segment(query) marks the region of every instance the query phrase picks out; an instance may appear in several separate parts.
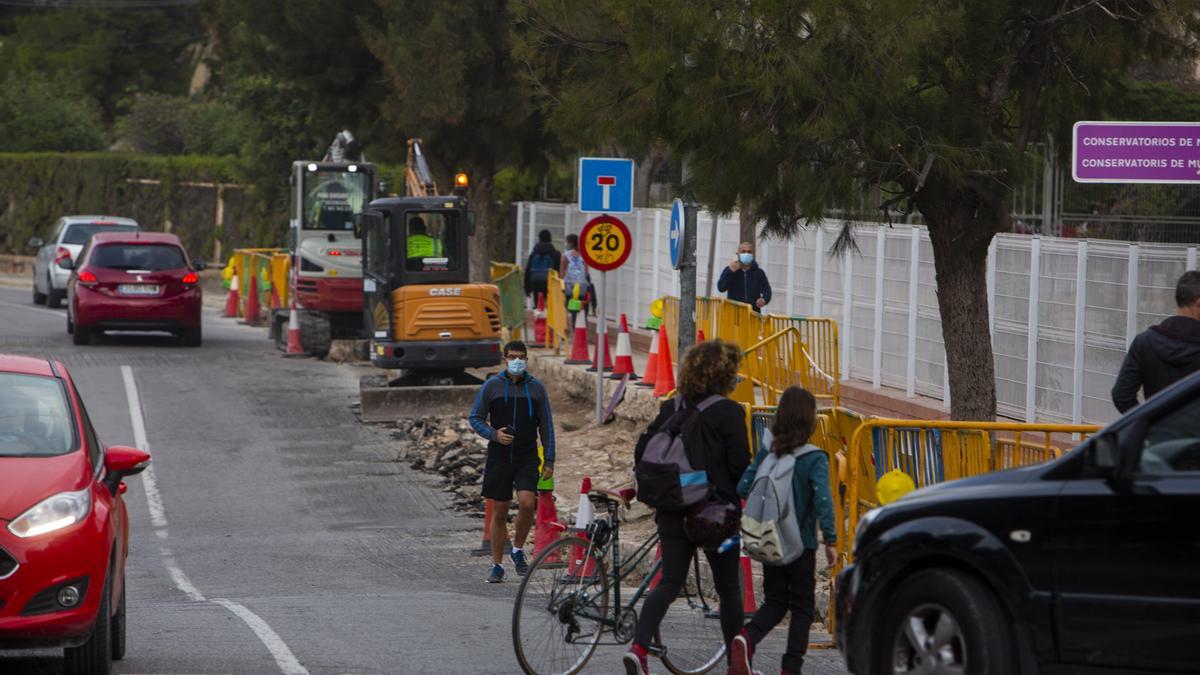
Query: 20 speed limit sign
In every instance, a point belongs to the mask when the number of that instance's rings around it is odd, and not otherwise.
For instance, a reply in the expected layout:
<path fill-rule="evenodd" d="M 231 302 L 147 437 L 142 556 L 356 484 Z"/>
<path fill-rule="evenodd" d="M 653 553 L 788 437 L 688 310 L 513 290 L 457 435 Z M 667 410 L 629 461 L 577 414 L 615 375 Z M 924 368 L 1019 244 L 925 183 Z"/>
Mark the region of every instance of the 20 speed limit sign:
<path fill-rule="evenodd" d="M 580 234 L 580 252 L 585 262 L 589 267 L 602 271 L 609 271 L 619 268 L 629 257 L 633 243 L 631 234 L 628 228 L 621 220 L 609 215 L 602 215 L 591 220 L 585 225 Z"/>

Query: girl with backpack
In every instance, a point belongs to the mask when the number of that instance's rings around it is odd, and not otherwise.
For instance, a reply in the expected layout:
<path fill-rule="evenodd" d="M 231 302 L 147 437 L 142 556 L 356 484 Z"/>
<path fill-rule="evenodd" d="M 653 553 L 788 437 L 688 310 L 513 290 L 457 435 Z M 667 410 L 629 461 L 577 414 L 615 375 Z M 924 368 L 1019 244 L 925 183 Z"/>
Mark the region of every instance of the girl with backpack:
<path fill-rule="evenodd" d="M 623 658 L 627 675 L 648 675 L 647 651 L 662 620 L 684 585 L 693 558 L 702 547 L 709 564 L 720 603 L 720 622 L 726 647 L 742 628 L 743 619 L 739 547 L 733 546 L 720 553 L 716 548 L 730 533 L 720 532 L 725 523 L 714 523 L 703 519 L 717 510 L 733 520 L 733 534 L 740 523 L 740 503 L 736 491 L 736 483 L 749 464 L 749 447 L 744 408 L 726 397 L 735 388 L 742 352 L 730 342 L 714 340 L 693 345 L 682 356 L 676 399 L 666 401 L 635 449 L 635 472 L 642 476 L 644 455 L 649 463 L 660 431 L 678 425 L 692 467 L 704 467 L 711 490 L 707 499 L 696 505 L 710 508 L 681 510 L 656 507 L 655 518 L 660 538 L 662 569 L 659 585 L 647 595 L 636 624 L 633 645 Z M 663 487 L 653 482 L 645 485 L 638 479 L 638 499 L 654 501 L 648 492 Z M 715 532 L 718 538 L 700 537 Z M 687 419 L 680 425 L 679 416 Z M 715 525 L 711 530 L 699 529 Z"/>
<path fill-rule="evenodd" d="M 808 441 L 816 426 L 816 400 L 810 392 L 796 385 L 786 389 L 779 401 L 774 422 L 762 448 L 739 482 L 737 491 L 744 499 L 767 487 L 765 481 L 778 481 L 786 476 L 772 469 L 782 460 L 795 462 L 791 466 L 792 513 L 801 515 L 797 522 L 799 541 L 791 545 L 801 545 L 804 551 L 785 564 L 763 564 L 764 602 L 743 630 L 731 641 L 730 674 L 750 675 L 754 647 L 791 611 L 786 650 L 782 660 L 782 674 L 800 673 L 809 640 L 809 631 L 814 615 L 815 565 L 817 547 L 816 526 L 820 526 L 824 538 L 826 562 L 832 567 L 837 558 L 833 503 L 829 485 L 829 467 L 826 453 Z M 785 560 L 797 553 L 787 550 L 786 522 L 775 523 L 780 534 L 776 543 L 784 542 L 774 556 Z M 771 454 L 767 469 L 771 475 L 759 477 L 757 473 Z M 743 536 L 749 550 L 751 546 L 749 537 Z M 743 519 L 743 531 L 748 526 Z"/>
<path fill-rule="evenodd" d="M 565 237 L 566 250 L 562 256 L 559 274 L 563 280 L 570 321 L 568 328 L 574 327 L 576 311 L 584 311 L 586 316 L 587 306 L 586 299 L 590 288 L 588 272 L 582 256 L 578 250 L 578 235 L 570 234 Z M 574 296 L 575 286 L 578 286 L 579 309 L 572 310 L 570 304 Z"/>

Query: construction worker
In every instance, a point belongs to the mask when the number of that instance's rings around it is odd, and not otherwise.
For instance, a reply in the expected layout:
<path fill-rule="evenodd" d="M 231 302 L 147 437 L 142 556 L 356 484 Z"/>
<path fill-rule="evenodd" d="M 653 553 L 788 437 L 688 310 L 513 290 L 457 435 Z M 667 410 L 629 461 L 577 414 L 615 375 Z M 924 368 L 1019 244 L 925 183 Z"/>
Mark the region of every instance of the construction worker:
<path fill-rule="evenodd" d="M 415 216 L 408 220 L 407 250 L 406 257 L 421 259 L 428 257 L 441 257 L 443 252 L 442 242 L 438 239 L 429 236 L 426 224 L 422 218 Z"/>

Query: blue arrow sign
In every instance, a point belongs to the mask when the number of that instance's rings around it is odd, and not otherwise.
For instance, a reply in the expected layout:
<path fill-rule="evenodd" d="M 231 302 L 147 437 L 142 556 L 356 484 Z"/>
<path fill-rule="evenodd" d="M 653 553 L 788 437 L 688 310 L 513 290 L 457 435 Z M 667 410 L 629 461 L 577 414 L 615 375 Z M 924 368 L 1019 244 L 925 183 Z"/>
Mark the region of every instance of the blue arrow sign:
<path fill-rule="evenodd" d="M 583 213 L 606 213 L 610 214 L 633 213 L 633 201 L 634 163 L 632 159 L 581 157 L 579 161 L 579 210 Z"/>
<path fill-rule="evenodd" d="M 669 247 L 672 265 L 674 269 L 679 269 L 682 261 L 682 246 L 685 228 L 685 218 L 683 202 L 677 198 L 673 203 L 671 212 L 669 232 Z"/>

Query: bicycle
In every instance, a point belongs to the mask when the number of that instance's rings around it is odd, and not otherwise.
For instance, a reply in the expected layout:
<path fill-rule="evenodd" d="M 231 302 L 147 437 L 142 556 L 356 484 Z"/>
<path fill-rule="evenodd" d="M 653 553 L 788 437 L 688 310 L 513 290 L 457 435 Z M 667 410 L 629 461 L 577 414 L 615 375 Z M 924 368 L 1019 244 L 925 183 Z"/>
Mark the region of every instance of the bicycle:
<path fill-rule="evenodd" d="M 662 569 L 662 559 L 655 559 L 627 602 L 622 603 L 623 585 L 656 548 L 659 538 L 656 532 L 625 559 L 620 558 L 620 506 L 628 507 L 635 490 L 628 489 L 618 492 L 594 490 L 588 496 L 596 507 L 597 516 L 586 530 L 587 537 L 571 536 L 558 539 L 535 558 L 519 587 L 513 611 L 512 636 L 517 659 L 524 672 L 530 675 L 569 675 L 581 671 L 600 644 L 623 645 L 632 641 L 637 621 L 637 606 Z M 648 651 L 659 658 L 671 673 L 686 675 L 705 673 L 724 660 L 725 646 L 718 613 L 719 603 L 710 570 L 696 555 L 681 594 L 672 605 Z M 605 633 L 612 635 L 613 642 L 600 642 Z M 611 572 L 607 569 L 605 559 L 611 559 Z"/>

